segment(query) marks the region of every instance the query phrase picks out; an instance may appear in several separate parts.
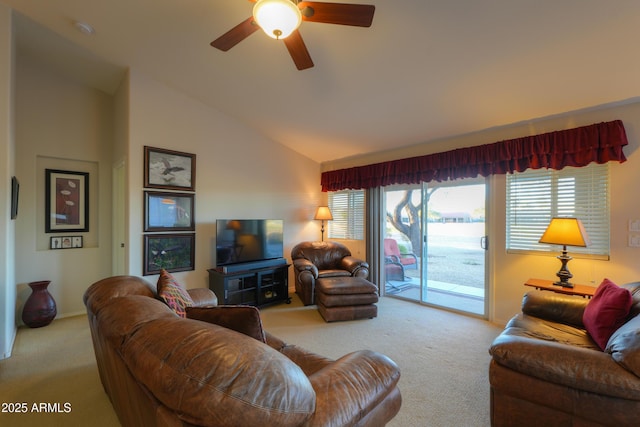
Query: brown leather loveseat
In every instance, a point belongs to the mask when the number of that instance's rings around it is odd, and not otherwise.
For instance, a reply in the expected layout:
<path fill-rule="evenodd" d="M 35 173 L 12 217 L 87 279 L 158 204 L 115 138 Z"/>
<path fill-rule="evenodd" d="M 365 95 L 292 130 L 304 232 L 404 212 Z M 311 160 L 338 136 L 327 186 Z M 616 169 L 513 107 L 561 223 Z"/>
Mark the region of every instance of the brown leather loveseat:
<path fill-rule="evenodd" d="M 302 242 L 293 247 L 291 253 L 295 277 L 295 289 L 304 305 L 315 305 L 315 291 L 317 278 L 340 277 L 357 277 L 365 279 L 369 276 L 369 264 L 363 260 L 353 257 L 349 249 L 339 242 Z"/>
<path fill-rule="evenodd" d="M 195 306 L 187 308 L 187 318 L 180 317 L 166 304 L 157 298 L 155 287 L 139 277 L 117 276 L 96 282 L 87 289 L 84 296 L 101 381 L 123 426 L 383 426 L 397 414 L 402 402 L 397 384 L 401 373 L 395 363 L 385 356 L 368 350 L 351 353 L 335 361 L 286 343 L 261 330 L 258 310 L 254 307 L 213 306 L 218 302 L 215 295 L 207 289 L 188 290 Z M 234 317 L 223 313 L 247 312 L 258 322 L 259 332 L 256 338 L 255 321 L 252 336 L 219 325 L 191 318 L 207 319 L 221 313 L 224 320 L 232 327 Z"/>
<path fill-rule="evenodd" d="M 490 348 L 491 359 L 489 371 L 491 395 L 491 426 L 639 426 L 638 416 L 640 410 L 640 281 L 622 286 L 631 292 L 631 308 L 624 324 L 616 330 L 604 344 L 604 352 L 588 333 L 583 322 L 583 315 L 590 300 L 551 292 L 533 291 L 526 294 L 523 300 L 522 311 L 510 320 L 505 329 L 495 340 Z"/>

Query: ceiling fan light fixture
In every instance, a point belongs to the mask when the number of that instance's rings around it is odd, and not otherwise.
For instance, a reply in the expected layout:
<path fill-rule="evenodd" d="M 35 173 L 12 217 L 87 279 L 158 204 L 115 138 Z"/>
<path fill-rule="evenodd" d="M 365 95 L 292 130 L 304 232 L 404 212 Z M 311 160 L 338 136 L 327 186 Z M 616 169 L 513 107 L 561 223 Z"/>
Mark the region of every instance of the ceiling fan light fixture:
<path fill-rule="evenodd" d="M 299 27 L 302 21 L 302 15 L 297 5 L 289 0 L 258 0 L 253 9 L 253 17 L 263 31 L 269 36 L 275 39 L 282 39 L 288 36 Z"/>

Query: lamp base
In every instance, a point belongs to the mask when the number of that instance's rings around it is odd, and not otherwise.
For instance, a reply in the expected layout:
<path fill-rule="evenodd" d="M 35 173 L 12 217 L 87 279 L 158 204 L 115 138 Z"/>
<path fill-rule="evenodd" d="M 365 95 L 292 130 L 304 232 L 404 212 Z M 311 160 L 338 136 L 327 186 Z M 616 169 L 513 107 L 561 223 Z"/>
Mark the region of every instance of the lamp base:
<path fill-rule="evenodd" d="M 574 287 L 573 283 L 569 282 L 568 282 L 557 281 L 553 283 L 553 285 L 560 286 L 566 288 L 572 288 Z"/>
<path fill-rule="evenodd" d="M 555 274 L 560 280 L 554 282 L 554 285 L 561 286 L 567 288 L 573 288 L 573 284 L 568 281 L 574 276 L 570 272 L 567 267 L 567 263 L 573 258 L 569 256 L 568 257 L 566 249 L 566 245 L 565 244 L 561 255 L 556 257 L 562 262 L 561 269 Z"/>

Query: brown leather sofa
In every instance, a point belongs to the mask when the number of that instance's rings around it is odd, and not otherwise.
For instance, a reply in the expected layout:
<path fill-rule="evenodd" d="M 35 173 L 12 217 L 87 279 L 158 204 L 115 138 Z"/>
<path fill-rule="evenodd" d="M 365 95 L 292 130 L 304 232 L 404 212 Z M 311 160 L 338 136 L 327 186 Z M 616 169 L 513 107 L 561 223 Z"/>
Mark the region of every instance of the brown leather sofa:
<path fill-rule="evenodd" d="M 293 263 L 295 278 L 295 290 L 301 299 L 304 305 L 316 305 L 315 296 L 316 279 L 320 278 L 335 277 L 359 277 L 365 279 L 369 276 L 369 264 L 363 260 L 353 257 L 349 249 L 341 243 L 329 241 L 325 242 L 301 242 L 294 247 L 291 252 L 291 258 Z"/>
<path fill-rule="evenodd" d="M 266 332 L 257 338 L 219 325 L 189 318 L 195 313 L 199 319 L 206 319 L 212 314 L 237 311 L 232 306 L 215 307 L 218 298 L 208 289 L 188 290 L 196 307 L 187 308 L 187 318 L 180 317 L 156 297 L 155 287 L 139 277 L 117 276 L 99 281 L 90 286 L 84 295 L 97 363 L 102 383 L 123 426 L 383 426 L 397 414 L 401 405 L 401 396 L 397 385 L 400 373 L 395 363 L 385 356 L 368 350 L 351 353 L 335 361 L 287 344 Z M 254 307 L 243 306 L 240 311 L 256 311 L 260 330 L 259 311 Z M 227 318 L 228 327 L 235 325 Z"/>
<path fill-rule="evenodd" d="M 627 322 L 611 336 L 603 352 L 588 334 L 582 322 L 583 313 L 589 300 L 577 297 L 542 291 L 531 291 L 524 296 L 521 313 L 512 318 L 490 348 L 491 359 L 489 371 L 491 398 L 491 426 L 635 426 L 639 424 L 640 400 L 640 282 L 624 285 L 633 295 L 633 303 Z"/>

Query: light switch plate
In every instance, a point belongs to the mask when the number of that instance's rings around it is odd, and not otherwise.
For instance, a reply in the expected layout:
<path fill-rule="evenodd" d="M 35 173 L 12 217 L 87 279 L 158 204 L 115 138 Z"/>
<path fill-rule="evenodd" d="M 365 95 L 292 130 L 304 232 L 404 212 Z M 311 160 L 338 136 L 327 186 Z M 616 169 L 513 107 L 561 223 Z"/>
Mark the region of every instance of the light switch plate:
<path fill-rule="evenodd" d="M 630 234 L 629 237 L 629 241 L 628 243 L 629 247 L 640 247 L 640 235 L 636 234 Z"/>

